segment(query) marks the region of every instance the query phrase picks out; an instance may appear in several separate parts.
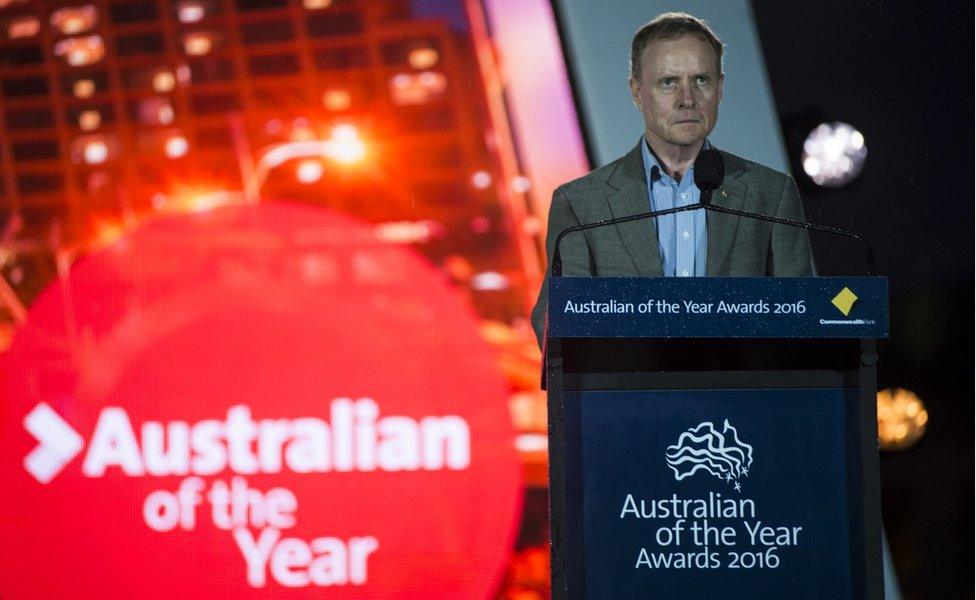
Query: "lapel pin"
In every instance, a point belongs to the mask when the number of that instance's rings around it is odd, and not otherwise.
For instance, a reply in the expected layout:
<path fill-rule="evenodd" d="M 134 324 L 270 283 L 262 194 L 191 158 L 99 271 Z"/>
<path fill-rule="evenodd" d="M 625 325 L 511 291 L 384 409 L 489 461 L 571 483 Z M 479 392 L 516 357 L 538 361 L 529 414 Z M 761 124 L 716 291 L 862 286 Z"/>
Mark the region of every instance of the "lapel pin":
<path fill-rule="evenodd" d="M 721 195 L 724 197 L 727 197 L 727 193 L 723 188 L 721 191 Z"/>

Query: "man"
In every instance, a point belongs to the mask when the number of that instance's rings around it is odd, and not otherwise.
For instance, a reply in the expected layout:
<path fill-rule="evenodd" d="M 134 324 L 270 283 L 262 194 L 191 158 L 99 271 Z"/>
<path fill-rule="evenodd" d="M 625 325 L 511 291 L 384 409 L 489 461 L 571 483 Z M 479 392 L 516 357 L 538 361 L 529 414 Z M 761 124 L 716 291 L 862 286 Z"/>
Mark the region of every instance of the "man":
<path fill-rule="evenodd" d="M 630 60 L 630 88 L 633 101 L 644 117 L 645 131 L 636 147 L 623 157 L 555 190 L 550 209 L 547 242 L 548 257 L 552 257 L 556 235 L 567 227 L 699 202 L 699 191 L 694 182 L 693 164 L 715 125 L 724 81 L 722 66 L 723 45 L 704 21 L 683 13 L 664 13 L 645 25 L 633 37 Z M 812 274 L 810 247 L 805 230 L 696 209 L 668 216 L 591 229 L 567 235 L 561 244 L 564 276 L 804 276 Z M 803 221 L 803 210 L 793 178 L 720 150 L 725 162 L 725 178 L 713 197 L 713 204 Z M 548 273 L 532 313 L 533 326 L 541 346 L 547 300 Z"/>

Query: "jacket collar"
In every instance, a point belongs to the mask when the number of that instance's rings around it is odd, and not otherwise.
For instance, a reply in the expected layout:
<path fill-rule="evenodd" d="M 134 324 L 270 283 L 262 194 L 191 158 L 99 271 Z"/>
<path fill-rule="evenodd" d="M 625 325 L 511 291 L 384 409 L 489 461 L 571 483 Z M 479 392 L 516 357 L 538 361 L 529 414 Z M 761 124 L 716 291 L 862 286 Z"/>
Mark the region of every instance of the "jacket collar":
<path fill-rule="evenodd" d="M 641 144 L 645 141 L 642 135 L 635 147 L 618 161 L 607 177 L 606 184 L 614 191 L 607 199 L 611 215 L 616 218 L 647 212 L 649 208 L 647 177 L 643 163 Z M 650 218 L 616 225 L 619 236 L 635 264 L 639 276 L 664 276 L 655 224 Z M 710 211 L 707 215 L 707 233 L 706 276 L 715 276 L 724 271 L 734 241 L 740 219 L 734 216 Z M 747 184 L 741 179 L 746 172 L 745 161 L 719 149 L 725 161 L 726 171 L 722 183 L 713 195 L 712 202 L 725 207 L 741 210 L 747 194 Z"/>

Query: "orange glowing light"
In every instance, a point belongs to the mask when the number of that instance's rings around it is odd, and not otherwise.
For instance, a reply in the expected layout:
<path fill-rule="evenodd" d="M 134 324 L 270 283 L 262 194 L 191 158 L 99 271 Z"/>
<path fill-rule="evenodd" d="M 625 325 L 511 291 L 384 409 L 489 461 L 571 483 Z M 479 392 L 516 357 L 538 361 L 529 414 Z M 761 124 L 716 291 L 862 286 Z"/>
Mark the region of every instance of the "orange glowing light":
<path fill-rule="evenodd" d="M 877 395 L 878 436 L 880 445 L 883 450 L 899 450 L 907 448 L 913 445 L 924 435 L 929 417 L 922 400 L 912 391 L 899 388 L 880 390 Z"/>
<path fill-rule="evenodd" d="M 313 10 L 319 10 L 328 8 L 333 4 L 332 0 L 303 0 L 303 5 L 306 9 Z"/>
<path fill-rule="evenodd" d="M 418 69 L 427 69 L 437 64 L 439 57 L 439 53 L 433 48 L 426 47 L 424 48 L 418 48 L 411 50 L 408 56 L 408 62 L 411 67 Z"/>
<path fill-rule="evenodd" d="M 192 56 L 199 56 L 208 54 L 211 50 L 213 46 L 213 41 L 210 35 L 205 33 L 191 33 L 184 36 L 183 44 L 185 53 Z"/>
<path fill-rule="evenodd" d="M 100 61 L 104 56 L 105 50 L 102 38 L 98 35 L 65 39 L 56 43 L 53 50 L 55 56 L 62 58 L 71 66 L 84 66 Z"/>
<path fill-rule="evenodd" d="M 320 180 L 323 174 L 323 167 L 320 161 L 309 159 L 300 162 L 297 167 L 296 172 L 296 176 L 299 181 L 304 184 L 311 184 Z"/>
<path fill-rule="evenodd" d="M 96 230 L 94 240 L 96 245 L 110 245 L 121 239 L 123 232 L 123 228 L 121 224 L 108 222 L 101 222 L 96 225 Z"/>
<path fill-rule="evenodd" d="M 38 33 L 40 29 L 40 21 L 35 17 L 32 16 L 13 20 L 9 24 L 7 30 L 8 37 L 14 39 L 32 37 Z"/>
<path fill-rule="evenodd" d="M 61 34 L 68 35 L 77 34 L 92 29 L 98 23 L 98 13 L 96 9 L 93 5 L 86 5 L 84 6 L 71 6 L 58 9 L 51 13 L 50 20 L 51 24 L 60 31 Z"/>
<path fill-rule="evenodd" d="M 104 141 L 95 140 L 85 144 L 83 152 L 85 162 L 89 164 L 101 164 L 108 158 L 108 148 Z"/>
<path fill-rule="evenodd" d="M 175 76 L 170 71 L 160 71 L 155 74 L 153 78 L 153 89 L 158 92 L 163 93 L 168 92 L 173 90 L 175 86 L 176 80 Z"/>
<path fill-rule="evenodd" d="M 95 88 L 94 82 L 90 79 L 83 79 L 76 81 L 73 85 L 73 94 L 78 98 L 84 99 L 89 98 L 94 94 Z"/>
<path fill-rule="evenodd" d="M 168 157 L 173 158 L 178 158 L 186 155 L 189 149 L 189 145 L 186 138 L 180 135 L 174 135 L 167 139 L 165 143 L 165 152 Z"/>
<path fill-rule="evenodd" d="M 334 89 L 324 92 L 322 101 L 325 107 L 333 111 L 339 111 L 348 109 L 351 105 L 352 99 L 350 92 L 344 89 Z"/>
<path fill-rule="evenodd" d="M 84 131 L 92 131 L 98 128 L 101 123 L 101 116 L 99 112 L 95 110 L 86 110 L 81 112 L 78 119 L 80 128 Z"/>

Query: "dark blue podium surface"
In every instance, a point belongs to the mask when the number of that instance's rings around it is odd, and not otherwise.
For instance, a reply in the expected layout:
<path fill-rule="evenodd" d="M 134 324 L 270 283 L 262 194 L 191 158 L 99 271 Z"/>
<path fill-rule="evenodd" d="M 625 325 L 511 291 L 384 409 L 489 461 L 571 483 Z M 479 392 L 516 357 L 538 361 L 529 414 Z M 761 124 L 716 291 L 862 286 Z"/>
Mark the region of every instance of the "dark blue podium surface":
<path fill-rule="evenodd" d="M 875 405 L 875 338 L 888 336 L 887 281 L 879 278 L 635 279 L 562 278 L 551 280 L 546 362 L 550 419 L 550 470 L 554 598 L 820 598 L 843 599 L 882 598 L 880 519 Z"/>

